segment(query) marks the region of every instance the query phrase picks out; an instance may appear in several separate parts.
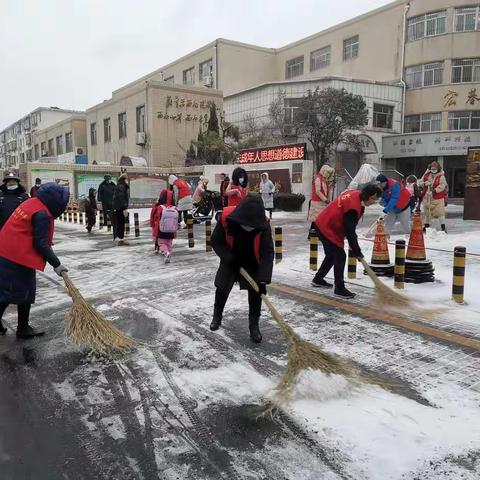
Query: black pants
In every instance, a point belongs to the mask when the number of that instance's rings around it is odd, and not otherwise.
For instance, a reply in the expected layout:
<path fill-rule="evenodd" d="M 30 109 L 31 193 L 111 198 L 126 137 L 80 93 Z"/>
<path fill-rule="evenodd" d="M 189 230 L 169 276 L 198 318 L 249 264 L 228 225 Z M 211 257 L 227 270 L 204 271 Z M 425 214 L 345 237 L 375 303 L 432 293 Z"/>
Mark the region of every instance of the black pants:
<path fill-rule="evenodd" d="M 24 327 L 28 325 L 29 320 L 29 316 L 31 304 L 17 304 L 18 318 L 18 327 Z M 5 311 L 9 305 L 8 303 L 0 303 L 0 326 L 1 324 L 1 320 Z"/>
<path fill-rule="evenodd" d="M 315 276 L 314 280 L 321 280 L 326 276 L 333 266 L 334 270 L 335 286 L 344 286 L 344 272 L 346 260 L 346 254 L 343 248 L 337 246 L 321 235 L 318 237 L 322 242 L 325 254 L 325 257 L 320 267 Z"/>
<path fill-rule="evenodd" d="M 261 306 L 262 300 L 259 294 L 252 290 L 248 289 L 249 316 L 259 318 L 261 313 Z M 227 291 L 217 288 L 215 295 L 215 301 L 214 308 L 216 312 L 222 314 L 226 303 L 228 299 L 231 289 Z"/>
<path fill-rule="evenodd" d="M 112 215 L 113 225 L 113 237 L 122 240 L 124 239 L 125 229 L 125 219 L 124 212 L 125 211 L 122 210 L 118 211 L 114 211 Z"/>
<path fill-rule="evenodd" d="M 185 211 L 178 211 L 178 220 L 179 226 L 182 220 L 182 215 L 183 213 L 183 217 L 185 224 L 187 224 L 188 210 L 183 210 Z"/>

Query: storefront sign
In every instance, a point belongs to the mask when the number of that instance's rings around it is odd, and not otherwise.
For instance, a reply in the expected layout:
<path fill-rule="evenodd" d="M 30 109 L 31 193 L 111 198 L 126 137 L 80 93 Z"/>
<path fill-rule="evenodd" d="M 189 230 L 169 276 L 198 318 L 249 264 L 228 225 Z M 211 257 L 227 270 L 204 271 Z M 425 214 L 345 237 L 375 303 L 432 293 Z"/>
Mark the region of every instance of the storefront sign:
<path fill-rule="evenodd" d="M 466 183 L 465 188 L 464 211 L 464 220 L 480 220 L 480 207 L 479 209 L 480 201 L 480 143 L 478 147 L 470 147 L 468 151 L 467 162 Z"/>
<path fill-rule="evenodd" d="M 300 144 L 293 144 L 260 148 L 256 149 L 249 149 L 241 150 L 239 154 L 239 163 L 243 164 L 252 163 L 257 163 L 278 161 L 287 160 L 304 160 L 306 157 L 306 143 Z"/>
<path fill-rule="evenodd" d="M 469 147 L 480 144 L 480 131 L 451 131 L 439 133 L 438 132 L 430 133 L 424 133 L 401 135 L 384 136 L 382 140 L 383 146 L 383 154 L 384 158 L 396 158 L 432 156 L 466 155 Z"/>

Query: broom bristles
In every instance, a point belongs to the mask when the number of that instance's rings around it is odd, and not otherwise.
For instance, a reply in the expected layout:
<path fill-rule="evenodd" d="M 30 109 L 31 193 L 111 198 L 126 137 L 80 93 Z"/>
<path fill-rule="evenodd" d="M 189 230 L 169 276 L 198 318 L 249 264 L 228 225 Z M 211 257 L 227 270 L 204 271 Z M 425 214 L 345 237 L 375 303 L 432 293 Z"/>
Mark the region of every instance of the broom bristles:
<path fill-rule="evenodd" d="M 62 274 L 69 295 L 72 299 L 72 305 L 68 315 L 68 321 L 65 330 L 66 336 L 79 346 L 86 345 L 95 352 L 100 354 L 109 356 L 126 352 L 132 349 L 134 345 L 134 341 L 127 335 L 121 331 L 104 318 L 94 307 L 87 302 L 73 283 L 67 274 Z"/>

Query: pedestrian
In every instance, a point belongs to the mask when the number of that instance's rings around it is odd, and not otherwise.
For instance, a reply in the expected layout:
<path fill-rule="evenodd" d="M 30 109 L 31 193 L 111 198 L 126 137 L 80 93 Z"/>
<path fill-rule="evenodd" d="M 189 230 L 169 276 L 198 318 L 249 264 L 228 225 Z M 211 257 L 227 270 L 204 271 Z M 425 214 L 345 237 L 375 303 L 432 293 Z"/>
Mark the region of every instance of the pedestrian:
<path fill-rule="evenodd" d="M 112 211 L 113 213 L 113 200 L 115 188 L 115 184 L 112 180 L 111 175 L 107 174 L 104 177 L 104 181 L 99 184 L 97 198 L 98 202 L 100 202 L 103 213 L 103 218 L 104 224 L 107 224 L 107 220 L 109 217 L 113 225 Z"/>
<path fill-rule="evenodd" d="M 3 183 L 0 187 L 0 230 L 2 228 L 8 219 L 18 206 L 29 198 L 24 187 L 21 185 L 19 177 L 11 171 L 4 176 Z"/>
<path fill-rule="evenodd" d="M 201 176 L 199 180 L 196 188 L 192 198 L 193 204 L 195 206 L 196 206 L 201 202 L 203 195 L 206 190 L 208 186 L 209 181 L 206 177 L 202 176 Z"/>
<path fill-rule="evenodd" d="M 54 219 L 58 218 L 65 210 L 69 199 L 69 191 L 64 187 L 55 183 L 46 183 L 40 187 L 36 193 L 36 197 L 27 200 L 20 205 L 5 224 L 4 228 L 0 231 L 0 334 L 4 335 L 6 330 L 1 321 L 3 315 L 9 304 L 16 304 L 18 311 L 18 324 L 16 334 L 18 338 L 28 338 L 44 334 L 44 332 L 33 328 L 29 325 L 29 317 L 31 306 L 35 301 L 36 291 L 36 270 L 44 271 L 47 261 L 59 276 L 68 271 L 60 262 L 51 248 L 54 231 Z"/>
<path fill-rule="evenodd" d="M 155 240 L 155 253 L 161 253 L 165 258 L 165 264 L 170 263 L 172 252 L 173 254 L 173 239 L 176 238 L 176 232 L 178 228 L 178 213 L 177 209 L 173 204 L 173 192 L 167 189 L 163 189 L 156 204 L 152 209 L 150 219 L 150 224 L 152 228 L 152 235 Z"/>
<path fill-rule="evenodd" d="M 180 179 L 176 176 L 172 174 L 168 179 L 168 183 L 172 186 L 174 197 L 174 204 L 175 204 L 179 214 L 178 219 L 178 223 L 180 227 L 182 219 L 182 214 L 186 228 L 187 223 L 188 213 L 193 207 L 192 190 L 188 182 L 184 179 Z"/>
<path fill-rule="evenodd" d="M 211 238 L 212 246 L 215 252 L 220 258 L 220 264 L 215 279 L 216 292 L 213 317 L 210 328 L 213 332 L 221 326 L 224 308 L 231 290 L 235 282 L 239 283 L 240 289 L 248 291 L 250 337 L 253 342 L 259 343 L 263 340 L 259 327 L 262 300 L 260 294 L 256 292 L 252 288 L 239 272 L 241 266 L 251 275 L 258 285 L 261 293 L 266 294 L 266 285 L 271 282 L 274 254 L 271 227 L 266 217 L 263 203 L 259 197 L 247 197 L 236 207 L 226 207 L 221 214 L 221 218 L 217 223 Z"/>
<path fill-rule="evenodd" d="M 30 191 L 30 197 L 33 198 L 36 196 L 36 193 L 40 187 L 42 182 L 40 178 L 36 178 L 35 183 L 34 187 L 33 185 Z"/>
<path fill-rule="evenodd" d="M 354 256 L 359 259 L 363 258 L 363 254 L 358 243 L 356 227 L 364 212 L 365 208 L 377 202 L 383 192 L 377 185 L 367 184 L 361 191 L 355 190 L 347 190 L 334 200 L 320 212 L 314 223 L 316 234 L 322 242 L 325 253 L 325 257 L 312 282 L 312 287 L 329 288 L 333 286 L 324 279 L 333 266 L 335 283 L 334 294 L 345 298 L 352 298 L 356 295 L 345 288 L 344 273 L 346 258 L 344 247 L 345 237 Z"/>
<path fill-rule="evenodd" d="M 385 227 L 387 235 L 389 237 L 393 229 L 394 224 L 399 221 L 402 227 L 404 234 L 410 234 L 410 193 L 406 188 L 394 179 L 388 178 L 385 175 L 381 174 L 377 176 L 376 181 L 382 190 L 381 204 L 384 206 L 383 212 L 385 216 Z"/>
<path fill-rule="evenodd" d="M 411 196 L 410 201 L 410 213 L 413 214 L 415 210 L 419 207 L 419 202 L 421 197 L 420 193 L 420 189 L 417 184 L 418 180 L 415 175 L 409 175 L 406 180 L 406 188 L 409 192 Z"/>
<path fill-rule="evenodd" d="M 128 179 L 127 173 L 123 173 L 119 178 L 114 190 L 113 201 L 113 212 L 112 216 L 113 220 L 113 239 L 119 238 L 118 245 L 121 246 L 129 245 L 128 241 L 124 240 L 125 230 L 125 221 L 128 215 L 129 202 L 130 196 L 130 189 L 127 181 Z"/>
<path fill-rule="evenodd" d="M 448 197 L 448 187 L 444 172 L 438 162 L 433 161 L 418 183 L 419 187 L 422 188 L 422 203 L 425 217 L 424 226 L 424 231 L 430 227 L 432 218 L 439 219 L 441 230 L 446 233 L 445 211 L 446 201 Z"/>
<path fill-rule="evenodd" d="M 261 174 L 260 188 L 259 188 L 264 205 L 266 211 L 268 211 L 270 219 L 272 218 L 272 214 L 274 207 L 274 198 L 275 186 L 269 178 L 269 173 L 265 172 Z"/>
<path fill-rule="evenodd" d="M 220 176 L 221 180 L 220 185 L 220 193 L 223 207 L 224 207 L 228 205 L 228 198 L 225 194 L 226 189 L 227 189 L 230 182 L 230 180 L 227 174 L 221 172 Z"/>
<path fill-rule="evenodd" d="M 228 199 L 227 206 L 236 206 L 247 196 L 248 192 L 247 188 L 248 184 L 248 176 L 246 171 L 240 167 L 236 167 L 232 173 L 232 179 L 225 191 L 225 195 Z"/>
<path fill-rule="evenodd" d="M 97 192 L 94 187 L 89 189 L 88 197 L 85 202 L 85 211 L 87 223 L 86 226 L 88 233 L 91 233 L 91 231 L 96 222 L 97 208 L 96 196 Z"/>
<path fill-rule="evenodd" d="M 330 203 L 330 197 L 333 187 L 335 176 L 335 169 L 325 163 L 320 169 L 318 173 L 316 174 L 312 183 L 311 198 L 308 220 L 313 224 L 321 211 Z"/>

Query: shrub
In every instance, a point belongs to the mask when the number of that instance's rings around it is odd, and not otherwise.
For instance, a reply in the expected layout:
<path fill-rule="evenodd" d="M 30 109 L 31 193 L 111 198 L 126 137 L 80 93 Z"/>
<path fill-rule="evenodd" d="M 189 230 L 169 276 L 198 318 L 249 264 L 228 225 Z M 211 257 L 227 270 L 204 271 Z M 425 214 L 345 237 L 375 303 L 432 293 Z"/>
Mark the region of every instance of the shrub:
<path fill-rule="evenodd" d="M 274 195 L 274 208 L 279 210 L 288 211 L 300 211 L 305 200 L 305 196 L 302 194 L 277 193 L 276 193 Z"/>

